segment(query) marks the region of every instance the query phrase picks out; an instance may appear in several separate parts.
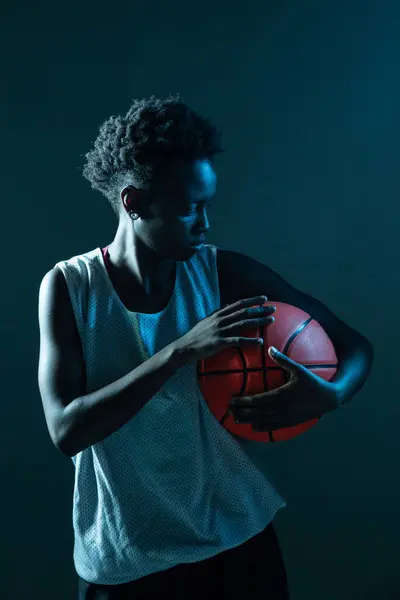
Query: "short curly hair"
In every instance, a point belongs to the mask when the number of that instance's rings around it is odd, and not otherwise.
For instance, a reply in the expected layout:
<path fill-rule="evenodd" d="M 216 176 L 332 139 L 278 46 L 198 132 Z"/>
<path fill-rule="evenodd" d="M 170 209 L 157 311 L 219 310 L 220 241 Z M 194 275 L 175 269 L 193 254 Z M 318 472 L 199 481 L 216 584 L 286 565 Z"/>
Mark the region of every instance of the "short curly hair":
<path fill-rule="evenodd" d="M 100 132 L 94 143 L 94 148 L 85 155 L 86 161 L 82 174 L 90 182 L 93 189 L 99 191 L 107 198 L 116 214 L 120 215 L 121 205 L 119 193 L 124 186 L 132 184 L 139 188 L 147 188 L 156 176 L 169 162 L 177 159 L 187 162 L 204 159 L 212 159 L 215 154 L 224 152 L 220 145 L 220 133 L 208 120 L 198 115 L 179 99 L 179 95 L 171 95 L 164 99 L 158 99 L 154 96 L 134 101 L 125 116 L 112 116 L 100 126 Z"/>

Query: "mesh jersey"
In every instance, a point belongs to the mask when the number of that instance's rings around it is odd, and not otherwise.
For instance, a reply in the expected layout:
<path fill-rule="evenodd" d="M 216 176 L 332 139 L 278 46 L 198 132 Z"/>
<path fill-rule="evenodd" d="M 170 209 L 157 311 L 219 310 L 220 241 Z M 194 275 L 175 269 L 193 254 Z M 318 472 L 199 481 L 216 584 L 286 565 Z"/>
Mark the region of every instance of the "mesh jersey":
<path fill-rule="evenodd" d="M 85 581 L 103 584 L 121 584 L 184 563 L 199 561 L 241 544 L 265 528 L 285 502 L 232 435 L 223 428 L 210 411 L 198 386 L 196 364 L 190 364 L 178 369 L 153 398 L 121 428 L 106 438 L 71 457 L 75 467 L 73 503 L 74 561 L 76 571 Z M 106 256 L 108 250 L 99 248 L 57 263 L 65 277 L 82 345 L 86 367 L 87 394 L 120 378 L 166 346 L 186 333 L 200 321 L 220 307 L 216 254 L 217 246 L 206 245 L 187 262 L 177 262 L 175 290 L 167 306 L 157 314 L 134 313 L 128 310 L 119 298 L 108 275 Z"/>

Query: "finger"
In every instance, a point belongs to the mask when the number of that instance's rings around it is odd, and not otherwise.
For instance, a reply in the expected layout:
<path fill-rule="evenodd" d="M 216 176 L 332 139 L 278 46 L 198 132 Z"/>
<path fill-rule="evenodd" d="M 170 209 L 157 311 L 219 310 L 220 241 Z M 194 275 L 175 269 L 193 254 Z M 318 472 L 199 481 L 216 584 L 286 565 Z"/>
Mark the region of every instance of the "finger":
<path fill-rule="evenodd" d="M 245 407 L 249 407 L 253 405 L 253 401 L 255 397 L 256 396 L 243 396 L 241 397 L 232 397 L 229 403 L 229 407 L 231 406 L 236 407 L 234 406 Z"/>
<path fill-rule="evenodd" d="M 302 365 L 291 359 L 284 354 L 278 351 L 275 347 L 272 346 L 268 348 L 268 353 L 271 359 L 277 364 L 292 374 L 300 374 L 304 372 L 305 367 Z"/>
<path fill-rule="evenodd" d="M 281 402 L 290 397 L 293 393 L 293 389 L 296 384 L 296 378 L 290 380 L 286 383 L 278 387 L 263 393 L 259 394 L 253 396 L 253 402 L 252 406 L 266 406 L 269 404 L 275 403 L 279 401 Z M 239 403 L 237 405 L 241 406 Z"/>
<path fill-rule="evenodd" d="M 279 396 L 279 400 L 283 400 L 287 394 L 291 392 L 296 383 L 296 380 L 291 380 L 279 387 L 271 390 L 250 396 L 246 396 L 232 397 L 228 405 L 229 407 L 250 408 L 259 406 L 264 407 L 270 402 L 274 402 L 278 401 L 277 395 Z"/>
<path fill-rule="evenodd" d="M 245 307 L 250 306 L 248 307 L 255 305 L 263 305 L 268 299 L 266 296 L 262 295 L 259 296 L 253 297 L 240 300 L 233 303 L 224 305 L 223 310 L 228 307 L 231 307 L 233 311 L 234 310 Z"/>
<path fill-rule="evenodd" d="M 257 408 L 256 407 L 251 409 L 245 409 L 237 408 L 232 411 L 227 412 L 234 418 L 235 422 L 244 423 L 251 423 L 260 422 L 264 420 L 268 420 L 276 418 L 277 412 L 274 407 L 266 408 L 263 407 Z"/>

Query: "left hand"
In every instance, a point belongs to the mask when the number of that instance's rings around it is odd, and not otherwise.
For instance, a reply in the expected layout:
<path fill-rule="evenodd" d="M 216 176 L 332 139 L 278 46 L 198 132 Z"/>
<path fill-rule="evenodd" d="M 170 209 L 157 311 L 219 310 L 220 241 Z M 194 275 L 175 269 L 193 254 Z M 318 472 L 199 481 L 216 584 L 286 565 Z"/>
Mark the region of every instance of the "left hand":
<path fill-rule="evenodd" d="M 334 383 L 327 381 L 316 375 L 302 365 L 292 360 L 281 353 L 276 354 L 270 346 L 268 350 L 269 355 L 274 362 L 290 373 L 290 380 L 282 386 L 273 390 L 248 397 L 232 397 L 229 407 L 229 412 L 238 423 L 251 423 L 253 431 L 275 431 L 279 429 L 294 426 L 324 415 L 339 407 L 338 394 Z"/>

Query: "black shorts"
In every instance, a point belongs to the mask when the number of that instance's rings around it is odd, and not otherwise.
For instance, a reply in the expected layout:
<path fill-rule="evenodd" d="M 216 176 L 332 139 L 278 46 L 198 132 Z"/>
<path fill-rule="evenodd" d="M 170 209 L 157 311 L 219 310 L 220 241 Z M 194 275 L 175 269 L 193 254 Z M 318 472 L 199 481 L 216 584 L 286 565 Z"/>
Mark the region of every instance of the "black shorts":
<path fill-rule="evenodd" d="M 132 582 L 115 585 L 103 585 L 87 582 L 79 577 L 79 600 L 148 600 L 152 598 L 170 598 L 176 600 L 205 600 L 209 595 L 232 600 L 260 600 L 290 600 L 285 568 L 277 537 L 272 524 L 269 524 L 263 531 L 239 546 L 222 552 L 210 558 L 198 562 L 180 564 L 166 570 L 148 575 Z"/>

